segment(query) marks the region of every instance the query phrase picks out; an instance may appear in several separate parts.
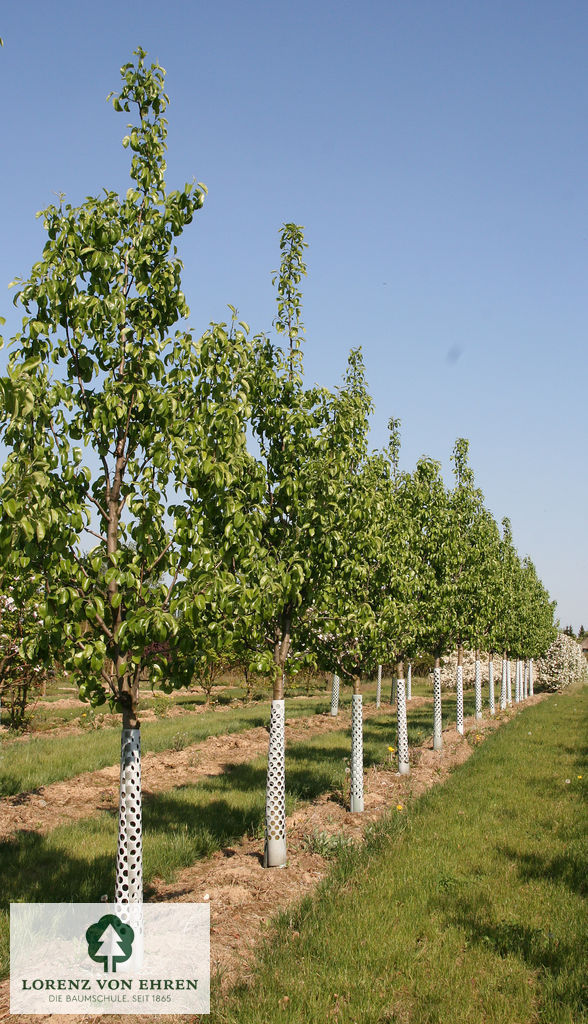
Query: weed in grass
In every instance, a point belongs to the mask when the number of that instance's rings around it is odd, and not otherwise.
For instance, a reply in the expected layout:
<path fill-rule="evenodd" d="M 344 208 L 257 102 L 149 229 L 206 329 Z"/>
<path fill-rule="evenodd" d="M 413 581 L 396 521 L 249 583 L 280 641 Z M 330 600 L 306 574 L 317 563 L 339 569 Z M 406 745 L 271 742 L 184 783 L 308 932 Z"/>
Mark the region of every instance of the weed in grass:
<path fill-rule="evenodd" d="M 189 739 L 188 735 L 184 732 L 177 732 L 173 737 L 171 745 L 171 749 L 177 752 L 182 751 L 189 743 Z"/>
<path fill-rule="evenodd" d="M 171 696 L 164 693 L 156 693 L 153 698 L 152 705 L 152 710 L 157 718 L 166 718 L 173 705 L 173 700 Z"/>
<path fill-rule="evenodd" d="M 320 831 L 315 829 L 312 834 L 304 838 L 303 843 L 304 848 L 309 852 L 318 854 L 326 859 L 331 859 L 340 855 L 343 850 L 346 850 L 355 845 L 354 841 L 352 837 L 347 837 L 341 834 L 330 834 L 325 831 Z"/>
<path fill-rule="evenodd" d="M 89 706 L 86 711 L 84 711 L 80 717 L 80 723 L 83 728 L 90 730 L 98 730 L 103 728 L 106 722 L 106 715 Z"/>

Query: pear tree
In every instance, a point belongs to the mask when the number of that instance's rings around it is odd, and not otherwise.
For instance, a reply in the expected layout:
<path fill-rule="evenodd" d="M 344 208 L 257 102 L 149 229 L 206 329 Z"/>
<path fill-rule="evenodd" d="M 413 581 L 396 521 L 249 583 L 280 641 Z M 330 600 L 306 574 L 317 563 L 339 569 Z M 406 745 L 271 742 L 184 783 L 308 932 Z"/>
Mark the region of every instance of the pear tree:
<path fill-rule="evenodd" d="M 420 519 L 416 535 L 420 562 L 417 593 L 419 613 L 415 624 L 416 630 L 415 649 L 429 653 L 434 656 L 434 724 L 433 741 L 435 750 L 442 750 L 442 732 L 441 659 L 448 650 L 455 634 L 455 620 L 453 612 L 453 584 L 451 569 L 454 558 L 454 535 L 451 522 L 452 512 L 449 496 L 441 476 L 439 464 L 434 460 L 423 458 L 417 464 L 414 474 L 415 504 L 420 510 Z"/>
<path fill-rule="evenodd" d="M 181 324 L 189 313 L 181 285 L 181 265 L 175 241 L 203 204 L 205 187 L 194 182 L 169 192 L 165 182 L 167 131 L 164 70 L 139 49 L 121 70 L 122 88 L 111 96 L 114 109 L 131 117 L 123 145 L 130 153 L 130 186 L 123 196 L 108 190 L 75 206 L 62 200 L 41 213 L 47 242 L 28 279 L 19 282 L 16 300 L 25 312 L 1 386 L 1 439 L 9 451 L 0 485 L 4 513 L 0 533 L 1 554 L 23 586 L 44 591 L 38 610 L 53 649 L 76 681 L 80 698 L 96 707 L 108 702 L 122 716 L 121 791 L 115 897 L 118 903 L 138 903 L 142 900 L 139 682 L 169 690 L 190 682 L 192 667 L 180 624 L 214 602 L 226 617 L 242 589 L 232 570 L 235 549 L 248 546 L 241 500 L 251 461 L 246 445 L 250 352 L 244 328 L 213 325 L 198 343 Z"/>
<path fill-rule="evenodd" d="M 281 260 L 273 279 L 277 289 L 276 332 L 286 340 L 283 348 L 263 335 L 254 339 L 250 395 L 250 428 L 257 455 L 250 472 L 251 508 L 255 513 L 256 555 L 247 567 L 246 584 L 250 612 L 262 642 L 253 668 L 272 680 L 266 809 L 265 863 L 270 868 L 286 864 L 284 711 L 284 676 L 287 662 L 292 671 L 317 657 L 303 640 L 305 624 L 338 556 L 346 513 L 342 485 L 347 473 L 347 454 L 355 428 L 353 399 L 334 395 L 323 387 L 305 387 L 303 376 L 303 337 L 301 280 L 305 274 L 303 228 L 288 222 L 282 229 L 280 242 Z"/>

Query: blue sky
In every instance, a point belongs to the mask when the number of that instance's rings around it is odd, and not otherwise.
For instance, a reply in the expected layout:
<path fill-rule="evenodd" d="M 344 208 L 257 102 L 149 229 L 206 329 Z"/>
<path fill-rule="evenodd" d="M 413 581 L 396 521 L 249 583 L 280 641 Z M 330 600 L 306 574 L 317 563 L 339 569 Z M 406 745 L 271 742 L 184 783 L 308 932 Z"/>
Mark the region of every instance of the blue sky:
<path fill-rule="evenodd" d="M 564 623 L 588 625 L 586 510 L 588 506 L 586 329 L 587 207 L 588 6 L 572 0 L 411 0 L 256 2 L 217 1 L 213 6 L 181 2 L 24 2 L 5 8 L 0 18 L 2 96 L 0 314 L 7 316 L 5 338 L 18 328 L 7 285 L 16 275 L 26 276 L 43 245 L 43 230 L 33 215 L 62 192 L 75 204 L 104 187 L 127 190 L 128 154 L 120 146 L 127 120 L 104 101 L 119 82 L 118 70 L 139 44 L 165 67 L 170 98 L 168 180 L 170 188 L 194 177 L 208 186 L 207 202 L 181 240 L 185 288 L 196 330 L 225 317 L 230 302 L 255 331 L 270 330 L 275 307 L 270 273 L 278 264 L 278 230 L 285 220 L 305 225 L 309 275 L 304 287 L 306 377 L 331 387 L 339 383 L 350 347 L 362 345 L 374 407 L 372 445 L 384 445 L 389 416 L 402 419 L 404 467 L 411 468 L 422 453 L 440 460 L 448 477 L 454 438 L 468 436 L 476 479 L 497 519 L 509 514 L 519 554 L 531 555 Z"/>

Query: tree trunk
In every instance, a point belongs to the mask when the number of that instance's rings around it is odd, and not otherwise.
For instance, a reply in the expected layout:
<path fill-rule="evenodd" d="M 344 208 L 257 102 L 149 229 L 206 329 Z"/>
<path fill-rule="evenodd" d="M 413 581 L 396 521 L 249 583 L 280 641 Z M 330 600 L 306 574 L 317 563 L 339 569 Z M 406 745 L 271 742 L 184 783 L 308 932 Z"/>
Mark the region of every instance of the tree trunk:
<path fill-rule="evenodd" d="M 456 677 L 456 729 L 462 736 L 464 733 L 464 719 L 463 696 L 463 647 L 459 644 L 458 651 Z"/>
<path fill-rule="evenodd" d="M 500 710 L 505 710 L 507 705 L 507 665 L 506 652 L 504 652 L 502 659 L 501 687 L 500 700 Z"/>
<path fill-rule="evenodd" d="M 115 904 L 141 903 L 143 898 L 142 871 L 142 824 L 140 730 L 138 721 L 134 727 L 130 726 L 123 720 L 121 743 L 119 818 L 115 890 Z"/>
<path fill-rule="evenodd" d="M 475 716 L 476 720 L 480 720 L 482 717 L 482 696 L 481 675 L 480 652 L 477 648 L 475 655 Z"/>
<path fill-rule="evenodd" d="M 441 692 L 441 674 L 440 657 L 436 657 L 434 669 L 434 726 L 433 741 L 435 750 L 441 750 L 443 745 L 442 734 L 442 715 Z"/>
<path fill-rule="evenodd" d="M 351 733 L 350 796 L 350 813 L 363 812 L 364 807 L 363 790 L 363 729 L 362 696 L 360 690 L 360 679 L 356 677 L 353 685 Z"/>
<path fill-rule="evenodd" d="M 289 610 L 285 609 L 281 617 L 281 625 L 276 628 L 274 647 L 274 660 L 275 670 L 270 715 L 266 801 L 264 867 L 286 867 L 285 770 L 285 713 L 284 690 L 284 668 L 289 651 L 291 623 Z"/>
<path fill-rule="evenodd" d="M 489 705 L 490 713 L 493 717 L 495 713 L 495 696 L 494 687 L 493 664 L 493 652 L 490 652 L 488 668 L 489 698 Z"/>
<path fill-rule="evenodd" d="M 271 705 L 266 796 L 266 831 L 264 861 L 264 867 L 286 867 L 286 827 L 285 804 L 285 703 L 283 697 L 272 700 Z"/>
<path fill-rule="evenodd" d="M 337 717 L 338 714 L 339 702 L 340 682 L 338 674 L 334 674 L 332 681 L 331 702 L 330 713 L 332 717 Z"/>
<path fill-rule="evenodd" d="M 119 905 L 143 903 L 142 868 L 142 813 L 140 727 L 138 716 L 139 682 L 140 669 L 138 665 L 132 677 L 126 672 L 121 677 L 119 687 L 119 700 L 122 706 L 122 722 L 118 830 L 115 884 L 115 902 Z M 122 661 L 119 654 L 117 661 Z"/>
<path fill-rule="evenodd" d="M 391 682 L 390 702 L 392 706 L 396 701 L 396 678 L 394 675 Z"/>
<path fill-rule="evenodd" d="M 409 702 L 412 698 L 412 665 L 409 660 L 407 671 L 407 699 Z"/>
<path fill-rule="evenodd" d="M 381 704 L 381 694 L 382 672 L 382 665 L 378 663 L 377 678 L 376 703 L 376 708 L 380 708 Z"/>
<path fill-rule="evenodd" d="M 396 687 L 397 697 L 397 741 L 399 772 L 402 776 L 410 773 L 407 720 L 405 681 L 403 677 L 403 663 L 400 659 L 397 663 L 396 673 L 397 679 Z"/>

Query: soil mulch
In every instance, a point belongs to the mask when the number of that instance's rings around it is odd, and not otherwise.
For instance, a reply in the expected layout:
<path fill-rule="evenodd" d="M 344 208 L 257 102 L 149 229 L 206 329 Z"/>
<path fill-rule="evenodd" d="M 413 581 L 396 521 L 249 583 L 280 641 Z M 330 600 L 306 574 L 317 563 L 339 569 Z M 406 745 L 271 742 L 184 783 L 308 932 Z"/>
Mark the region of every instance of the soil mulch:
<path fill-rule="evenodd" d="M 120 766 L 115 765 L 41 787 L 33 791 L 0 799 L 0 841 L 21 830 L 46 833 L 59 825 L 89 817 L 101 811 L 117 811 Z M 196 782 L 199 778 L 222 774 L 235 765 L 245 763 L 267 753 L 268 733 L 266 727 L 256 727 L 239 733 L 211 737 L 178 751 L 170 749 L 156 753 L 146 753 L 142 758 L 142 792 L 146 796 Z M 336 718 L 327 713 L 306 718 L 286 720 L 286 743 L 299 742 L 309 736 L 344 728 L 350 725 L 350 711 L 342 710 Z M 379 710 L 369 704 L 364 707 L 364 717 L 391 713 L 391 705 L 383 705 Z M 427 702 L 430 698 L 414 697 L 408 706 L 415 707 Z"/>
<path fill-rule="evenodd" d="M 411 748 L 411 774 L 406 778 L 387 768 L 373 766 L 365 773 L 363 814 L 350 814 L 343 805 L 340 794 L 324 794 L 316 801 L 301 808 L 289 817 L 287 824 L 288 864 L 285 870 L 263 869 L 263 840 L 243 837 L 241 841 L 179 872 L 173 884 L 154 879 L 150 889 L 150 900 L 165 902 L 209 902 L 211 909 L 211 974 L 217 978 L 222 992 L 238 982 L 252 978 L 259 941 L 271 935 L 271 921 L 277 914 L 294 908 L 307 895 L 314 890 L 329 871 L 329 858 L 318 851 L 325 848 L 325 837 L 334 836 L 361 843 L 368 827 L 391 813 L 406 813 L 408 803 L 436 784 L 443 782 L 454 768 L 468 759 L 476 745 L 497 728 L 526 707 L 545 699 L 545 693 L 526 700 L 524 704 L 480 721 L 466 717 L 464 737 L 453 728 L 443 730 L 443 751 L 433 751 L 431 738 L 418 748 Z M 51 1015 L 46 1017 L 36 1016 L 30 1021 L 51 1021 L 55 1024 L 79 1024 L 99 1020 L 96 1016 Z M 0 983 L 0 1022 L 8 1018 L 9 992 L 7 981 Z M 109 1015 L 111 1024 L 141 1024 L 142 1017 Z M 13 1015 L 14 1024 L 30 1020 L 22 1015 Z M 300 936 L 294 928 L 291 933 L 293 943 Z M 194 1019 L 175 1016 L 176 1021 Z"/>

